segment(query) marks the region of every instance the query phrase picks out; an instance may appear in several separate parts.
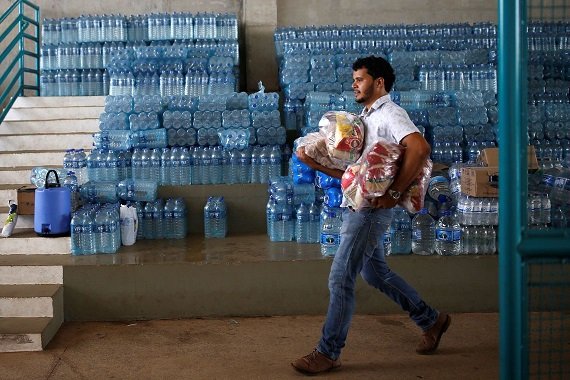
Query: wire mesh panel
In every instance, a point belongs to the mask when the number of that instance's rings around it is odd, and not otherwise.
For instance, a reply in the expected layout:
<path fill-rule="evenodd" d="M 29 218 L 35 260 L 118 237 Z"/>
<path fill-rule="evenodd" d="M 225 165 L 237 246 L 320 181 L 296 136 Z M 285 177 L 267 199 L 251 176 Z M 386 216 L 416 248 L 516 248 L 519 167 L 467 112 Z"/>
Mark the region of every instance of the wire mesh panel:
<path fill-rule="evenodd" d="M 530 260 L 523 264 L 523 268 L 526 279 L 528 307 L 527 312 L 527 319 L 528 333 L 525 344 L 525 350 L 528 354 L 528 379 L 570 379 L 570 258 L 554 259 L 539 258 Z"/>
<path fill-rule="evenodd" d="M 528 20 L 553 21 L 562 21 L 570 19 L 570 1 L 566 0 L 530 0 L 527 2 L 528 8 L 528 12 L 527 14 Z"/>

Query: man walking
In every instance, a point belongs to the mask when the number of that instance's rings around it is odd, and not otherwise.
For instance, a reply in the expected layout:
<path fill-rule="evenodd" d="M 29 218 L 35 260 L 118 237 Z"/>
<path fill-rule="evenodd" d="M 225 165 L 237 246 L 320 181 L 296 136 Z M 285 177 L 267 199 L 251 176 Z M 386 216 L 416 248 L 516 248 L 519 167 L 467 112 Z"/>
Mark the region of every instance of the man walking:
<path fill-rule="evenodd" d="M 340 354 L 346 340 L 355 305 L 355 283 L 359 272 L 367 283 L 381 291 L 408 312 L 410 317 L 423 331 L 422 338 L 415 350 L 420 354 L 431 354 L 437 349 L 442 335 L 446 332 L 451 322 L 450 316 L 439 312 L 424 302 L 415 289 L 390 269 L 385 260 L 383 246 L 378 244 L 378 238 L 391 226 L 392 208 L 396 206 L 401 195 L 419 174 L 431 151 L 430 146 L 411 121 L 405 110 L 392 102 L 389 93 L 395 80 L 394 70 L 384 58 L 371 56 L 354 61 L 353 68 L 353 90 L 356 101 L 364 106 L 361 117 L 365 125 L 365 150 L 382 138 L 405 147 L 399 172 L 385 195 L 370 200 L 370 207 L 355 211 L 344 207 L 340 245 L 332 263 L 329 279 L 330 300 L 321 338 L 313 352 L 291 363 L 296 370 L 306 374 L 317 374 L 341 367 Z M 341 179 L 343 171 L 324 167 L 305 154 L 304 147 L 296 152 L 299 159 L 312 168 Z"/>

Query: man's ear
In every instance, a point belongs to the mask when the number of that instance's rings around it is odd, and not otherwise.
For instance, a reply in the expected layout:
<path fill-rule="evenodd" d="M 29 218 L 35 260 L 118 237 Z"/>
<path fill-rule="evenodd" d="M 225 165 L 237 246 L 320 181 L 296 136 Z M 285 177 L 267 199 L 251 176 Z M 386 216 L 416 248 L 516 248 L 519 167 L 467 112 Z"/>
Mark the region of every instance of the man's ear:
<path fill-rule="evenodd" d="M 378 87 L 382 85 L 383 85 L 383 83 L 384 79 L 382 77 L 378 77 L 376 80 L 376 84 Z"/>

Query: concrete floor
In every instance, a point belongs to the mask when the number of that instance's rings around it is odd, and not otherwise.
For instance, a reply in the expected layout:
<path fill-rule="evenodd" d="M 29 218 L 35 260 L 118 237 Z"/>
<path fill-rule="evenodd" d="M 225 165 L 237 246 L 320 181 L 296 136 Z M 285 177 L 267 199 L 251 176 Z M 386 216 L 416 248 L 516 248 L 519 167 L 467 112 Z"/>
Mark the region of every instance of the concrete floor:
<path fill-rule="evenodd" d="M 124 322 L 67 322 L 43 352 L 19 353 L 0 353 L 0 379 L 16 380 L 53 379 L 291 379 L 303 377 L 292 369 L 289 362 L 310 352 L 318 340 L 323 316 L 282 316 L 284 317 L 163 320 Z M 498 355 L 498 314 L 493 313 L 452 314 L 453 321 L 448 333 L 443 336 L 437 355 L 419 356 L 413 351 L 421 333 L 405 315 L 358 315 L 354 318 L 346 347 L 342 354 L 343 368 L 321 377 L 341 379 L 428 380 L 460 379 L 464 380 L 497 379 L 499 374 Z"/>

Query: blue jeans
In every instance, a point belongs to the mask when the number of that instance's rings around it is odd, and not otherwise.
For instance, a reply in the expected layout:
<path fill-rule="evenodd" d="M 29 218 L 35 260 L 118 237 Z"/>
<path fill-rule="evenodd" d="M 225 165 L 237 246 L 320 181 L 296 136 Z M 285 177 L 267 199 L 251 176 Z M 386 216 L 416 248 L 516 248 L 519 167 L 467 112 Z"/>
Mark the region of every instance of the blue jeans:
<path fill-rule="evenodd" d="M 414 322 L 424 331 L 428 329 L 435 324 L 439 313 L 424 302 L 416 291 L 403 279 L 389 268 L 385 261 L 383 245 L 378 243 L 382 235 L 390 225 L 393 213 L 391 209 L 365 209 L 354 212 L 346 208 L 342 214 L 343 220 L 340 245 L 332 263 L 329 279 L 330 300 L 327 315 L 322 331 L 322 337 L 316 349 L 334 360 L 338 358 L 346 340 L 355 305 L 355 299 L 354 295 L 357 276 L 359 272 L 366 282 L 384 293 L 406 311 Z"/>

